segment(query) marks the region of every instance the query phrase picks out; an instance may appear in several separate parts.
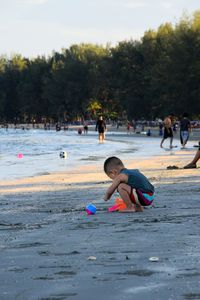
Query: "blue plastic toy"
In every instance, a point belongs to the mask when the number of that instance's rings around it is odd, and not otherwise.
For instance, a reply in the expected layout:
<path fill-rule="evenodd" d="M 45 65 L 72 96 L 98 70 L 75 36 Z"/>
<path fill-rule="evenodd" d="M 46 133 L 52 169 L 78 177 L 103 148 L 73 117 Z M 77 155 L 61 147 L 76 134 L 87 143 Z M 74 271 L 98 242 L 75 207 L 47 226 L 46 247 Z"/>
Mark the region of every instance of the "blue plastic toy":
<path fill-rule="evenodd" d="M 87 205 L 85 209 L 88 215 L 94 215 L 96 213 L 96 209 L 95 205 L 94 205 L 90 203 L 90 204 Z"/>

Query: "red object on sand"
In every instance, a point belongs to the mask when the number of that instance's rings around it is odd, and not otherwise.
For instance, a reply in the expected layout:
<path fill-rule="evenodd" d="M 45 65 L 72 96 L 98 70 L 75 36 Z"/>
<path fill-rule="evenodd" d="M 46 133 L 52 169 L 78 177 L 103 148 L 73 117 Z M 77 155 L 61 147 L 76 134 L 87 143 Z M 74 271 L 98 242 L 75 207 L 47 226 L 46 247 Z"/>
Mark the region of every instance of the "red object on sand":
<path fill-rule="evenodd" d="M 115 203 L 112 207 L 108 208 L 108 211 L 111 212 L 118 211 L 126 209 L 126 205 L 124 201 L 122 200 L 124 199 L 116 198 L 115 201 Z"/>
<path fill-rule="evenodd" d="M 118 211 L 118 205 L 113 205 L 112 207 L 108 208 L 108 210 L 109 212 Z"/>

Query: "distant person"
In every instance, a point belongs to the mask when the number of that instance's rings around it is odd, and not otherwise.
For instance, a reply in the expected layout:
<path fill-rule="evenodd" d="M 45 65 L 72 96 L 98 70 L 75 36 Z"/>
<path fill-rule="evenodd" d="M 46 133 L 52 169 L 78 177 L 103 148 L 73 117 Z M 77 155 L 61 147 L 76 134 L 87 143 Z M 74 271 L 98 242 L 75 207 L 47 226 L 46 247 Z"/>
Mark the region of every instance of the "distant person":
<path fill-rule="evenodd" d="M 68 124 L 64 124 L 64 129 L 63 127 L 64 131 L 68 131 L 69 129 Z"/>
<path fill-rule="evenodd" d="M 143 133 L 145 129 L 145 125 L 143 124 L 142 124 L 142 131 Z M 150 130 L 150 129 L 149 128 L 149 130 Z"/>
<path fill-rule="evenodd" d="M 130 134 L 131 125 L 129 121 L 127 123 L 127 134 Z"/>
<path fill-rule="evenodd" d="M 50 130 L 50 123 L 44 123 L 44 130 Z"/>
<path fill-rule="evenodd" d="M 150 127 L 147 131 L 146 135 L 149 136 L 151 136 L 151 132 Z"/>
<path fill-rule="evenodd" d="M 84 125 L 84 129 L 83 127 L 84 131 L 84 134 L 88 134 L 88 126 L 86 122 Z"/>
<path fill-rule="evenodd" d="M 126 169 L 123 163 L 119 158 L 115 157 L 109 157 L 104 163 L 104 170 L 107 176 L 113 180 L 113 182 L 109 188 L 108 188 L 104 197 L 105 201 L 109 200 L 117 188 L 118 193 L 119 191 L 120 196 L 126 204 L 126 208 L 121 212 L 143 212 L 143 206 L 147 206 L 151 205 L 154 198 L 154 187 L 142 173 L 137 169 Z"/>
<path fill-rule="evenodd" d="M 193 159 L 190 163 L 185 166 L 184 165 L 184 169 L 190 169 L 197 168 L 197 163 L 200 158 L 200 141 L 199 144 L 199 148 L 196 153 Z"/>
<path fill-rule="evenodd" d="M 63 127 L 64 131 L 68 131 L 69 129 L 70 128 L 66 125 L 64 125 L 64 129 Z"/>
<path fill-rule="evenodd" d="M 59 123 L 57 123 L 56 126 L 56 131 L 60 131 L 61 129 L 61 127 Z"/>
<path fill-rule="evenodd" d="M 135 132 L 136 128 L 136 123 L 134 119 L 132 120 L 133 132 Z"/>
<path fill-rule="evenodd" d="M 104 121 L 102 116 L 100 116 L 96 124 L 96 126 L 95 130 L 98 131 L 99 135 L 99 141 L 103 141 L 102 142 L 106 139 L 105 138 L 106 125 L 105 121 Z"/>
<path fill-rule="evenodd" d="M 78 134 L 81 135 L 82 133 L 82 129 L 80 127 L 78 130 Z"/>
<path fill-rule="evenodd" d="M 186 113 L 184 113 L 182 119 L 180 121 L 180 141 L 183 149 L 184 147 L 185 149 L 185 146 L 189 138 L 189 133 L 191 129 L 190 119 L 189 121 L 188 116 L 188 114 Z"/>
<path fill-rule="evenodd" d="M 164 131 L 162 140 L 160 144 L 160 147 L 163 148 L 163 142 L 166 140 L 164 139 L 170 138 L 170 148 L 173 148 L 172 144 L 173 140 L 173 132 L 172 128 L 173 126 L 173 122 L 174 114 L 172 113 L 170 114 L 165 118 L 163 123 L 164 127 Z"/>

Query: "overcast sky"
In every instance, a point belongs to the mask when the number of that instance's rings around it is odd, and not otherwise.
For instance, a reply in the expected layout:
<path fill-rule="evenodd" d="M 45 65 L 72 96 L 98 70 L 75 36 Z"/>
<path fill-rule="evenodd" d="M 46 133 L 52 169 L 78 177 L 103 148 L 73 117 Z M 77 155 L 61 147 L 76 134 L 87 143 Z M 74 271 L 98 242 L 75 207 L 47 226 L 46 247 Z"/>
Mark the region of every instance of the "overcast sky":
<path fill-rule="evenodd" d="M 126 39 L 138 39 L 143 36 L 144 32 L 149 29 L 157 29 L 160 24 L 167 22 L 177 23 L 185 10 L 190 15 L 196 10 L 200 9 L 200 0 L 0 0 L 0 55 L 5 54 L 9 55 L 14 53 L 18 53 L 28 57 L 35 57 L 38 55 L 47 55 L 51 54 L 53 50 L 59 51 L 63 48 L 67 48 L 74 43 L 86 42 L 104 45 L 109 42 L 113 46 L 118 42 Z"/>

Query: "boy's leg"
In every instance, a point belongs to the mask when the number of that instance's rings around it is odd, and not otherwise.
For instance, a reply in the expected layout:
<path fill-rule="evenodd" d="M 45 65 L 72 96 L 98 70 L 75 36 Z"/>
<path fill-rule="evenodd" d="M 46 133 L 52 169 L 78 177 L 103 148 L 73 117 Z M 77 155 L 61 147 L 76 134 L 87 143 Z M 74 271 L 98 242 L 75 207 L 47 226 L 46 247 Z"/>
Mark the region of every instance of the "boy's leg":
<path fill-rule="evenodd" d="M 143 211 L 143 208 L 137 202 L 134 204 L 131 199 L 131 194 L 132 190 L 130 186 L 124 183 L 121 183 L 118 187 L 118 191 L 121 197 L 125 203 L 127 207 L 126 209 L 121 211 L 122 212 L 130 212 Z"/>
<path fill-rule="evenodd" d="M 132 203 L 134 202 L 135 204 L 136 212 L 143 212 L 144 210 L 144 209 L 141 205 L 138 199 L 138 197 L 137 193 L 135 189 L 132 189 L 131 191 L 132 195 L 131 193 L 131 199 Z"/>

